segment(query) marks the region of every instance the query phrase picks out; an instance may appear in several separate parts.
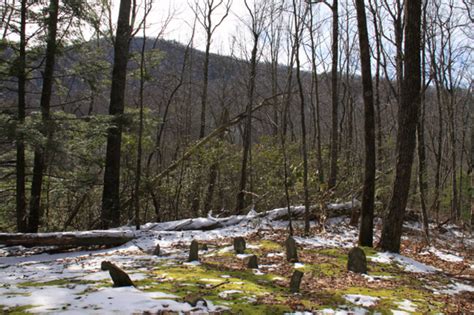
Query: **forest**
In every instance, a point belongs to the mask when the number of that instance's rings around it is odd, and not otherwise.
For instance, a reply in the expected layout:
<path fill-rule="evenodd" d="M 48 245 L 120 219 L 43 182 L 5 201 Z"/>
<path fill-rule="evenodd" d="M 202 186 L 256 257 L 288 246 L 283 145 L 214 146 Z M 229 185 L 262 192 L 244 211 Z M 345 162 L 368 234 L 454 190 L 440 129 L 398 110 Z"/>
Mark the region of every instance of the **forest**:
<path fill-rule="evenodd" d="M 474 173 L 474 5 L 471 0 L 209 0 L 176 1 L 130 0 L 38 0 L 3 0 L 0 7 L 0 278 L 8 279 L 0 288 L 0 309 L 7 313 L 98 313 L 275 314 L 309 312 L 317 314 L 413 313 L 468 313 L 474 310 Z M 36 302 L 59 294 L 82 296 L 62 301 Z M 354 259 L 364 265 L 362 271 L 351 267 Z"/>

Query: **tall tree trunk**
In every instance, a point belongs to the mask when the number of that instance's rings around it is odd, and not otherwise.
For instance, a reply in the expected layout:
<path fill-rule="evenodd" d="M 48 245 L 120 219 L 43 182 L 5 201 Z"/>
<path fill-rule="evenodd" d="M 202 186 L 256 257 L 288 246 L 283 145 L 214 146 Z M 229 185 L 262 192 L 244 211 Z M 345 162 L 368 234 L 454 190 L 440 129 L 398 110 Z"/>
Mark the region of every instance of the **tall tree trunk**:
<path fill-rule="evenodd" d="M 203 71 L 203 84 L 201 102 L 201 112 L 200 127 L 200 131 L 199 138 L 203 138 L 205 136 L 206 120 L 206 110 L 207 106 L 208 94 L 209 62 L 210 49 L 211 39 L 211 33 L 208 31 L 206 45 L 204 62 Z"/>
<path fill-rule="evenodd" d="M 23 134 L 21 133 L 17 135 L 16 149 L 17 153 L 16 158 L 16 208 L 17 228 L 18 232 L 27 232 L 27 222 L 25 188 L 25 148 Z M 26 0 L 22 0 L 20 13 L 21 17 L 20 26 L 20 42 L 17 74 L 18 82 L 18 121 L 21 126 L 25 120 L 26 99 L 25 101 L 26 93 L 26 17 L 27 5 Z"/>
<path fill-rule="evenodd" d="M 217 161 L 210 166 L 209 172 L 209 176 L 208 187 L 204 201 L 204 206 L 203 208 L 206 213 L 211 210 L 214 194 L 216 182 L 218 177 L 219 169 L 219 162 Z M 229 119 L 229 115 L 228 111 L 225 107 L 221 114 L 220 125 L 228 124 L 227 123 Z M 224 138 L 224 132 L 218 137 L 221 142 Z"/>
<path fill-rule="evenodd" d="M 118 226 L 120 223 L 120 197 L 119 193 L 120 183 L 120 162 L 121 154 L 122 122 L 124 110 L 127 68 L 129 48 L 129 41 L 131 33 L 130 21 L 131 5 L 131 0 L 121 0 L 114 46 L 114 63 L 112 75 L 112 81 L 109 110 L 109 115 L 113 116 L 114 127 L 108 130 L 107 145 L 102 201 L 101 224 L 104 229 L 113 226 Z"/>
<path fill-rule="evenodd" d="M 397 95 L 398 104 L 401 104 L 402 100 L 402 87 L 404 76 L 403 51 L 403 38 L 402 7 L 401 0 L 396 0 L 396 5 L 397 9 L 394 15 L 394 22 L 393 20 L 394 26 L 395 39 L 396 53 L 396 63 L 397 85 Z"/>
<path fill-rule="evenodd" d="M 320 123 L 321 119 L 320 112 L 320 103 L 319 86 L 319 82 L 317 70 L 316 51 L 316 44 L 314 36 L 313 21 L 313 9 L 311 5 L 309 9 L 310 14 L 310 18 L 309 25 L 310 29 L 309 31 L 310 35 L 311 47 L 312 78 L 312 87 L 314 87 L 314 93 L 315 100 L 316 122 L 315 129 L 316 127 L 316 141 L 317 139 L 316 148 L 317 170 L 318 174 L 319 184 L 322 184 L 324 181 L 324 171 L 322 159 L 321 134 L 321 130 Z"/>
<path fill-rule="evenodd" d="M 142 167 L 142 145 L 143 139 L 144 117 L 144 98 L 145 76 L 145 65 L 146 35 L 146 17 L 148 13 L 146 11 L 147 4 L 145 2 L 145 15 L 143 19 L 143 40 L 140 55 L 140 74 L 139 97 L 139 126 L 137 144 L 136 170 L 135 181 L 134 197 L 135 219 L 135 225 L 137 230 L 141 229 L 140 228 L 140 190 Z"/>
<path fill-rule="evenodd" d="M 43 74 L 43 83 L 40 104 L 42 119 L 42 133 L 49 139 L 51 138 L 50 113 L 50 103 L 51 99 L 56 52 L 57 46 L 56 41 L 58 14 L 59 7 L 58 0 L 51 0 L 49 5 L 48 32 L 46 52 L 45 66 Z M 35 149 L 33 172 L 33 177 L 31 189 L 30 210 L 28 222 L 28 232 L 37 234 L 41 217 L 41 195 L 43 180 L 43 174 L 45 167 L 45 155 L 46 147 L 39 147 Z"/>
<path fill-rule="evenodd" d="M 331 75 L 332 95 L 331 134 L 330 157 L 330 173 L 328 181 L 328 188 L 331 189 L 335 187 L 337 178 L 338 167 L 337 163 L 338 157 L 338 147 L 339 143 L 338 139 L 339 135 L 338 130 L 338 53 L 339 45 L 338 47 L 339 28 L 338 5 L 338 0 L 334 0 L 331 7 L 332 11 L 333 24 L 332 29 L 332 66 Z"/>
<path fill-rule="evenodd" d="M 305 223 L 304 230 L 305 235 L 309 235 L 310 224 L 309 220 L 310 212 L 308 181 L 308 161 L 307 144 L 306 133 L 305 110 L 305 103 L 304 90 L 301 78 L 300 67 L 301 67 L 299 49 L 300 51 L 300 38 L 302 35 L 302 17 L 298 15 L 297 5 L 295 0 L 293 0 L 293 7 L 295 31 L 294 49 L 295 53 L 296 69 L 296 77 L 298 85 L 300 104 L 300 116 L 301 122 L 302 142 L 303 164 L 303 176 L 304 198 L 305 213 L 304 218 Z"/>
<path fill-rule="evenodd" d="M 471 131 L 470 140 L 471 149 L 470 156 L 470 166 L 469 171 L 471 179 L 470 188 L 470 194 L 469 199 L 470 197 L 471 215 L 470 226 L 472 232 L 474 229 L 474 106 L 471 105 L 470 108 Z"/>
<path fill-rule="evenodd" d="M 377 9 L 373 6 L 371 1 L 369 1 L 370 8 L 373 18 L 373 24 L 375 36 L 376 45 L 375 58 L 376 63 L 375 74 L 375 92 L 374 90 L 375 98 L 376 121 L 377 133 L 377 153 L 378 169 L 380 170 L 383 168 L 382 163 L 384 159 L 383 156 L 383 137 L 382 124 L 381 113 L 380 90 L 380 78 L 381 60 L 381 44 L 380 40 L 381 35 L 379 29 L 377 13 Z"/>
<path fill-rule="evenodd" d="M 252 110 L 254 100 L 256 76 L 257 57 L 259 34 L 254 32 L 253 35 L 253 46 L 251 54 L 250 66 L 249 83 L 248 96 L 246 110 L 246 117 L 244 125 L 243 144 L 243 151 L 241 171 L 239 189 L 236 202 L 236 213 L 241 214 L 245 207 L 245 197 L 248 173 L 248 165 L 251 147 Z"/>
<path fill-rule="evenodd" d="M 420 97 L 420 84 L 421 78 L 420 61 L 421 31 L 420 33 L 421 15 L 421 0 L 411 0 L 406 2 L 405 54 L 404 75 L 403 86 L 398 115 L 397 151 L 396 174 L 391 198 L 388 209 L 388 214 L 384 221 L 380 245 L 383 250 L 394 252 L 399 252 L 400 248 L 403 220 L 409 192 L 412 166 L 416 144 L 416 125 L 418 120 L 418 116 Z"/>
<path fill-rule="evenodd" d="M 429 221 L 426 200 L 427 184 L 425 179 L 426 175 L 426 152 L 424 136 L 425 122 L 425 107 L 426 103 L 425 94 L 425 83 L 426 85 L 425 70 L 426 66 L 425 59 L 425 48 L 423 48 L 422 53 L 422 90 L 419 117 L 417 124 L 418 155 L 418 160 L 419 164 L 418 171 L 418 178 L 423 222 L 426 241 L 429 242 Z M 428 1 L 423 6 L 423 44 L 426 40 L 426 8 Z M 424 44 L 423 47 L 427 47 Z"/>
<path fill-rule="evenodd" d="M 363 193 L 362 200 L 361 223 L 359 237 L 359 245 L 373 247 L 373 227 L 374 205 L 376 160 L 375 143 L 375 120 L 371 70 L 370 55 L 370 49 L 367 28 L 367 23 L 364 0 L 356 0 L 356 5 L 358 26 L 362 75 L 364 104 L 364 110 L 365 158 L 365 171 Z"/>
<path fill-rule="evenodd" d="M 459 218 L 458 204 L 457 169 L 457 143 L 456 130 L 457 128 L 455 120 L 455 108 L 454 110 L 455 103 L 454 96 L 454 92 L 450 89 L 449 95 L 449 99 L 447 102 L 448 113 L 449 123 L 449 133 L 451 145 L 451 173 L 452 183 L 451 190 L 452 194 L 451 199 L 451 222 L 455 223 Z"/>

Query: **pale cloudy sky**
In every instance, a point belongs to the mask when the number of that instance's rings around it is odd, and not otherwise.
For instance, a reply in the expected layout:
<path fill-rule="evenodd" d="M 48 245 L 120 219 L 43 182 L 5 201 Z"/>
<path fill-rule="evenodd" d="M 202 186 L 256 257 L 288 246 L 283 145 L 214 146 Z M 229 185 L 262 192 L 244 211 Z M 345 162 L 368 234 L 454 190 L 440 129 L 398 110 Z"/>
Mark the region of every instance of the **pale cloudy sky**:
<path fill-rule="evenodd" d="M 154 37 L 162 30 L 164 23 L 169 16 L 172 16 L 171 21 L 166 28 L 163 38 L 172 39 L 185 43 L 189 41 L 194 20 L 194 13 L 191 8 L 194 4 L 196 0 L 154 0 L 152 12 L 148 18 L 148 23 L 150 27 L 147 36 Z M 212 50 L 214 52 L 226 53 L 230 44 L 232 36 L 240 32 L 245 30 L 241 20 L 246 18 L 247 12 L 243 0 L 234 0 L 232 4 L 230 13 L 213 35 Z M 203 50 L 205 42 L 202 25 L 197 24 L 195 39 L 195 47 Z M 222 16 L 224 10 L 218 10 L 213 20 L 217 22 Z M 114 0 L 114 4 L 117 8 L 120 0 Z"/>

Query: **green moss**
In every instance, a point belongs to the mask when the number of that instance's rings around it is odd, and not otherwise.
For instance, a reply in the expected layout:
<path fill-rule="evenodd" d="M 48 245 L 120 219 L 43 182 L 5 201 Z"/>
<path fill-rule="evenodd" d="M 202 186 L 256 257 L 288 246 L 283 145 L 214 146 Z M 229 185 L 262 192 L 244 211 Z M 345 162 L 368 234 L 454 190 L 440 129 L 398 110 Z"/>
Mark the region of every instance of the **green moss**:
<path fill-rule="evenodd" d="M 190 266 L 184 265 L 173 267 L 161 267 L 151 272 L 150 278 L 141 280 L 136 282 L 137 286 L 146 291 L 158 291 L 176 295 L 180 301 L 185 301 L 192 297 L 201 297 L 219 305 L 225 305 L 232 309 L 232 313 L 253 314 L 281 314 L 290 310 L 285 304 L 288 289 L 276 285 L 272 279 L 276 276 L 271 274 L 261 275 L 256 275 L 251 271 L 233 271 L 235 270 L 223 271 L 217 270 L 217 266 L 210 265 Z M 249 299 L 261 297 L 270 294 L 273 300 L 277 302 L 270 305 L 253 303 Z M 221 292 L 235 290 L 240 291 L 225 297 L 219 295 Z M 227 275 L 227 278 L 222 278 L 221 275 Z"/>
<path fill-rule="evenodd" d="M 268 240 L 263 240 L 258 244 L 260 245 L 260 249 L 264 251 L 275 252 L 279 252 L 283 251 L 283 246 L 276 242 Z"/>
<path fill-rule="evenodd" d="M 1 314 L 17 315 L 32 314 L 26 310 L 28 310 L 36 306 L 32 305 L 27 305 L 11 307 L 7 307 L 2 305 L 0 305 L 0 311 L 3 313 Z"/>
<path fill-rule="evenodd" d="M 374 248 L 370 247 L 360 247 L 364 252 L 367 257 L 374 256 L 378 253 Z"/>
<path fill-rule="evenodd" d="M 325 249 L 321 249 L 314 251 L 318 254 L 322 255 L 336 258 L 342 260 L 347 260 L 347 252 L 340 248 L 323 248 Z"/>

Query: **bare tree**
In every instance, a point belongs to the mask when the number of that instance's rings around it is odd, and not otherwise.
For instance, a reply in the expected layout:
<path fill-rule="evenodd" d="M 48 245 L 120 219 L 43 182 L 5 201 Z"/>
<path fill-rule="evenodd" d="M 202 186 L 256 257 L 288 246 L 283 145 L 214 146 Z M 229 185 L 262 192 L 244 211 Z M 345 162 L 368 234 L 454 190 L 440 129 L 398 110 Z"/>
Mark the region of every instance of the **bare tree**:
<path fill-rule="evenodd" d="M 380 245 L 383 250 L 394 252 L 399 252 L 400 248 L 403 220 L 409 192 L 411 175 L 411 171 L 416 143 L 416 126 L 418 118 L 420 95 L 421 74 L 420 63 L 421 33 L 420 29 L 421 19 L 421 0 L 410 0 L 406 4 L 405 50 L 403 87 L 401 97 L 401 102 L 399 108 L 399 126 L 397 136 L 397 157 L 395 181 L 394 180 L 392 195 L 388 209 L 388 213 L 384 221 Z"/>
<path fill-rule="evenodd" d="M 300 105 L 301 132 L 302 138 L 303 168 L 304 203 L 305 207 L 305 225 L 304 229 L 305 235 L 309 235 L 310 224 L 309 220 L 310 210 L 309 198 L 308 179 L 308 158 L 306 134 L 305 107 L 304 89 L 301 77 L 301 67 L 300 54 L 301 38 L 303 35 L 304 18 L 307 12 L 302 12 L 301 7 L 297 5 L 296 0 L 292 0 L 293 8 L 294 30 L 294 47 L 293 49 L 295 54 L 296 68 L 296 78 L 298 86 Z"/>
<path fill-rule="evenodd" d="M 358 26 L 361 64 L 362 71 L 364 110 L 365 156 L 365 173 L 362 202 L 361 221 L 359 237 L 359 245 L 366 246 L 372 247 L 373 243 L 373 227 L 374 205 L 376 160 L 375 143 L 375 126 L 374 107 L 370 55 L 370 50 L 367 27 L 367 21 L 364 0 L 356 0 L 356 5 Z"/>
<path fill-rule="evenodd" d="M 252 47 L 249 68 L 249 81 L 247 95 L 246 116 L 244 124 L 243 143 L 243 150 L 241 171 L 239 188 L 236 199 L 236 212 L 241 213 L 245 207 L 245 199 L 248 174 L 248 168 L 252 138 L 252 108 L 255 101 L 255 92 L 258 56 L 258 48 L 261 35 L 265 28 L 266 18 L 269 3 L 266 1 L 258 1 L 254 2 L 252 7 L 249 5 L 247 0 L 244 0 L 245 5 L 250 17 L 250 21 L 248 27 L 252 36 Z"/>
<path fill-rule="evenodd" d="M 51 138 L 52 128 L 50 121 L 50 106 L 54 76 L 54 72 L 57 44 L 57 28 L 58 24 L 59 0 L 51 0 L 49 7 L 48 30 L 47 41 L 45 65 L 43 73 L 43 83 L 40 104 L 42 120 L 42 132 L 48 140 Z M 31 188 L 30 209 L 28 221 L 28 232 L 37 234 L 40 223 L 41 215 L 41 196 L 45 163 L 45 156 L 46 146 L 35 148 L 34 164 L 33 171 L 33 176 Z"/>
<path fill-rule="evenodd" d="M 136 167 L 134 197 L 135 217 L 136 230 L 140 230 L 140 189 L 142 170 L 143 132 L 144 126 L 144 100 L 145 78 L 146 65 L 145 62 L 145 54 L 147 38 L 146 36 L 147 22 L 147 17 L 150 12 L 152 7 L 152 3 L 145 0 L 144 4 L 143 21 L 142 28 L 143 40 L 140 55 L 140 74 L 139 97 L 139 123 L 136 165 Z"/>
<path fill-rule="evenodd" d="M 332 45 L 331 50 L 332 54 L 331 83 L 331 97 L 332 101 L 331 124 L 331 134 L 330 157 L 330 169 L 328 181 L 328 189 L 332 189 L 335 188 L 337 180 L 338 164 L 337 162 L 338 158 L 339 136 L 338 125 L 338 105 L 339 107 L 338 74 L 339 48 L 339 23 L 338 0 L 333 0 L 332 4 L 324 0 L 310 1 L 308 0 L 309 3 L 324 3 L 332 10 Z"/>
<path fill-rule="evenodd" d="M 206 43 L 203 70 L 203 83 L 201 97 L 201 113 L 199 139 L 205 137 L 206 119 L 206 111 L 208 99 L 209 62 L 210 50 L 213 35 L 217 28 L 221 25 L 228 15 L 232 2 L 231 0 L 203 0 L 203 5 L 200 4 L 201 1 L 196 0 L 193 9 L 198 21 L 204 29 L 206 36 Z M 214 25 L 213 19 L 215 16 L 215 12 L 221 9 L 224 11 Z"/>
<path fill-rule="evenodd" d="M 124 112 L 127 67 L 129 55 L 129 41 L 131 34 L 130 18 L 131 14 L 131 0 L 121 0 L 120 4 L 116 35 L 114 42 L 114 63 L 112 75 L 112 84 L 110 98 L 109 114 L 113 117 L 115 126 L 109 129 L 107 139 L 107 143 L 106 160 L 104 176 L 104 183 L 102 199 L 102 205 L 101 222 L 102 228 L 107 228 L 111 226 L 118 226 L 120 222 L 120 170 L 121 150 L 122 128 L 122 116 Z"/>
<path fill-rule="evenodd" d="M 200 23 L 204 30 L 206 35 L 206 43 L 203 68 L 203 82 L 201 94 L 201 109 L 200 124 L 199 139 L 203 138 L 206 133 L 206 121 L 208 101 L 209 69 L 210 49 L 212 41 L 212 37 L 217 28 L 221 25 L 228 15 L 232 2 L 231 0 L 205 0 L 201 6 L 201 1 L 195 1 L 195 6 L 191 8 L 193 9 L 197 20 Z M 194 213 L 198 213 L 200 201 L 199 194 L 201 183 L 199 172 L 197 173 L 193 189 L 191 211 Z M 216 166 L 212 164 L 209 171 L 210 173 L 207 194 L 205 198 L 204 210 L 208 211 L 209 205 L 208 200 L 212 200 L 213 188 L 215 184 L 216 177 Z M 217 13 L 216 12 L 221 9 L 224 11 L 215 24 L 214 23 L 213 19 Z"/>

